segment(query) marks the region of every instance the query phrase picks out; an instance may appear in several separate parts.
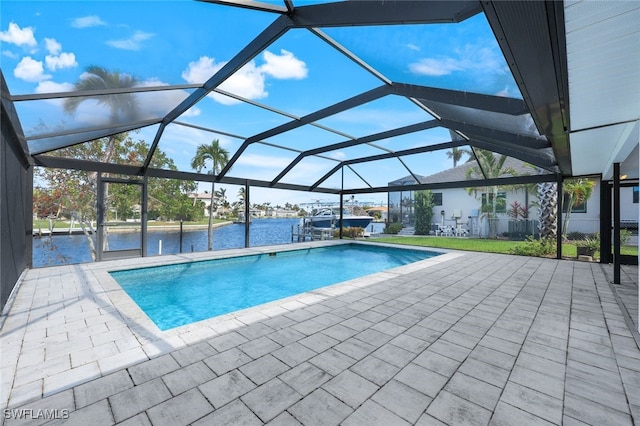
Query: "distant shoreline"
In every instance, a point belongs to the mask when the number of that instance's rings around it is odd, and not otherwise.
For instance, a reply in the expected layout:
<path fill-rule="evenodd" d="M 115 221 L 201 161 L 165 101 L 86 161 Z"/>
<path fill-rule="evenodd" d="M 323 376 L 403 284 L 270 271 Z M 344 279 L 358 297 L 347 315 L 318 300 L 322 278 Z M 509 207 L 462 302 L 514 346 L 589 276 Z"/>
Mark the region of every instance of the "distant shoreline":
<path fill-rule="evenodd" d="M 53 228 L 53 235 L 76 235 L 83 234 L 82 228 L 78 226 L 71 229 L 67 228 Z M 140 232 L 140 227 L 138 223 L 133 224 L 121 227 L 111 227 L 109 230 L 110 233 Z M 177 223 L 174 225 L 167 225 L 147 226 L 147 232 L 151 232 L 173 230 L 179 230 L 181 224 Z M 183 225 L 183 232 L 191 231 L 204 230 L 208 229 L 208 224 L 198 224 L 196 225 Z M 49 229 L 41 229 L 41 233 L 39 229 L 33 229 L 33 236 L 49 236 L 51 233 Z M 214 229 L 233 224 L 232 220 L 213 224 L 212 228 Z"/>

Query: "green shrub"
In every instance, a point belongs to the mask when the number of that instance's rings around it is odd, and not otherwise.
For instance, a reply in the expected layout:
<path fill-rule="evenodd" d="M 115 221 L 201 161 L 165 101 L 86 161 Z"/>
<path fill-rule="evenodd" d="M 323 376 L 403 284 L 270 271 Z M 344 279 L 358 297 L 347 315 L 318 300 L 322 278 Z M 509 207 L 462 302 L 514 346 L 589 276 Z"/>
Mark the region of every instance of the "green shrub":
<path fill-rule="evenodd" d="M 620 230 L 620 245 L 623 246 L 628 244 L 631 238 L 631 234 L 632 235 L 630 231 L 626 229 L 622 230 Z"/>
<path fill-rule="evenodd" d="M 403 227 L 401 223 L 395 222 L 394 222 L 385 227 L 383 231 L 386 234 L 398 234 Z"/>
<path fill-rule="evenodd" d="M 424 190 L 422 191 L 416 191 L 414 199 L 415 217 L 415 235 L 429 235 L 431 228 L 431 223 L 433 215 L 433 209 L 434 205 L 432 192 L 429 190 Z"/>
<path fill-rule="evenodd" d="M 590 237 L 584 238 L 584 239 L 576 242 L 577 252 L 578 255 L 583 254 L 590 256 L 594 256 L 596 252 L 600 251 L 600 237 L 599 233 L 595 233 Z"/>
<path fill-rule="evenodd" d="M 365 232 L 364 228 L 358 227 L 347 227 L 342 229 L 342 232 L 343 238 L 356 238 L 363 237 Z M 339 238 L 340 233 L 339 235 L 340 230 L 336 229 L 334 232 L 334 238 Z"/>
<path fill-rule="evenodd" d="M 556 253 L 556 240 L 551 238 L 544 238 L 536 239 L 532 236 L 529 236 L 523 244 L 515 246 L 509 251 L 512 254 L 527 256 L 546 257 Z"/>

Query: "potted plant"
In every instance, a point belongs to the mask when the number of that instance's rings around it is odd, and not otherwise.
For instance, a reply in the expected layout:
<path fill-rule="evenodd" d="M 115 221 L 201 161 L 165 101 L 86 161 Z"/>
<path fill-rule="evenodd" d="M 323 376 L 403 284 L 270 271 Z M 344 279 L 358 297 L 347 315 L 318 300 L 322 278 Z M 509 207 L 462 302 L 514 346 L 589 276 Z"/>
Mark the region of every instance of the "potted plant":
<path fill-rule="evenodd" d="M 598 234 L 596 234 L 590 238 L 586 238 L 576 243 L 577 252 L 577 256 L 585 255 L 593 257 L 596 251 L 600 250 L 600 239 Z"/>

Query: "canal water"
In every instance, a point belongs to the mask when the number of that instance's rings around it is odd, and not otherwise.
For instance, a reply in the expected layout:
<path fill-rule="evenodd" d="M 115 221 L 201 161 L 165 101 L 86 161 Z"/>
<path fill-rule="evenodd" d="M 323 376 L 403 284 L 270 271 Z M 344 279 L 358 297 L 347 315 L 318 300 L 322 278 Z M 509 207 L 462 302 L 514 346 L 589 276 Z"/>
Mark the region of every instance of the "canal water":
<path fill-rule="evenodd" d="M 85 235 L 56 235 L 52 237 L 46 236 L 33 238 L 33 267 L 38 267 L 91 262 L 89 244 Z M 270 219 L 254 219 L 250 226 L 250 246 L 254 247 L 259 246 L 291 243 L 291 229 L 299 224 L 299 219 L 274 218 Z M 174 254 L 180 252 L 180 235 L 179 230 L 170 230 L 154 231 L 153 227 L 149 227 L 147 237 L 147 254 L 151 256 L 159 254 L 159 242 L 162 241 L 162 254 Z M 214 250 L 238 248 L 243 248 L 245 244 L 244 224 L 230 224 L 215 229 L 213 234 Z M 187 230 L 183 231 L 182 252 L 201 252 L 207 250 L 207 228 L 195 230 Z M 109 248 L 113 250 L 135 247 L 140 239 L 140 233 L 110 233 L 108 238 Z M 381 232 L 384 227 L 384 223 L 373 223 L 367 228 L 370 232 L 372 225 L 375 233 Z"/>

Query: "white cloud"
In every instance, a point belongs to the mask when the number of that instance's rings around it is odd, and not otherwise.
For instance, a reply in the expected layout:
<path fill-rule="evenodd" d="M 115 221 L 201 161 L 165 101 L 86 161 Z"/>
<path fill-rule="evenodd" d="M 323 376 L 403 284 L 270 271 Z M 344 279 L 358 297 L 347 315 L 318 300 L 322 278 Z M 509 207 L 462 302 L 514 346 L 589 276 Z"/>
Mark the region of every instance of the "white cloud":
<path fill-rule="evenodd" d="M 459 60 L 448 57 L 442 57 L 440 58 L 424 58 L 409 65 L 409 69 L 415 74 L 433 76 L 441 76 L 450 74 L 455 71 L 465 70 Z"/>
<path fill-rule="evenodd" d="M 3 50 L 2 53 L 2 55 L 6 57 L 14 60 L 19 58 L 19 55 L 9 50 Z"/>
<path fill-rule="evenodd" d="M 312 158 L 308 158 L 297 165 L 283 177 L 282 182 L 295 183 L 305 185 L 309 185 L 314 183 L 332 169 L 335 165 L 339 164 L 337 162 L 329 161 L 322 159 Z M 327 186 L 326 180 L 321 186 Z M 291 161 L 287 160 L 287 166 Z"/>
<path fill-rule="evenodd" d="M 38 45 L 34 36 L 34 30 L 32 27 L 28 27 L 21 29 L 18 24 L 10 21 L 9 26 L 7 31 L 0 31 L 0 41 L 14 44 L 18 46 L 25 46 L 34 47 Z"/>
<path fill-rule="evenodd" d="M 265 76 L 260 69 L 256 67 L 252 60 L 244 66 L 219 86 L 220 89 L 249 99 L 261 99 L 268 96 L 268 92 L 265 91 Z M 224 104 L 230 104 L 239 102 L 234 99 L 218 94 L 214 94 L 215 99 Z"/>
<path fill-rule="evenodd" d="M 506 97 L 511 97 L 510 91 L 508 87 L 506 87 L 494 94 L 497 96 Z"/>
<path fill-rule="evenodd" d="M 139 111 L 143 112 L 145 118 L 161 118 L 178 105 L 189 96 L 189 92 L 182 90 L 167 90 L 165 91 L 157 91 L 135 94 L 139 107 Z M 139 83 L 136 87 L 147 87 L 168 86 L 168 84 L 156 79 L 150 79 Z M 195 113 L 196 111 L 191 112 Z"/>
<path fill-rule="evenodd" d="M 201 109 L 195 106 L 193 106 L 183 113 L 180 117 L 195 117 L 200 116 L 202 112 Z"/>
<path fill-rule="evenodd" d="M 111 123 L 111 111 L 108 105 L 100 103 L 95 99 L 89 98 L 80 103 L 74 113 L 74 117 L 73 121 L 81 128 L 81 125 L 94 126 L 101 126 L 111 124 L 117 124 L 115 123 Z"/>
<path fill-rule="evenodd" d="M 261 71 L 277 79 L 303 79 L 307 77 L 308 71 L 305 62 L 298 59 L 291 52 L 281 49 L 281 56 L 267 51 L 263 52 L 263 58 L 266 63 L 259 67 Z"/>
<path fill-rule="evenodd" d="M 282 49 L 280 56 L 267 51 L 263 55 L 265 63 L 258 67 L 254 61 L 249 62 L 220 85 L 220 89 L 248 99 L 260 99 L 268 97 L 268 93 L 265 89 L 265 81 L 268 76 L 280 79 L 301 79 L 307 76 L 308 71 L 304 62 L 296 58 L 292 53 Z M 227 62 L 216 63 L 214 58 L 203 56 L 196 61 L 191 62 L 182 73 L 182 78 L 190 84 L 203 84 L 224 66 Z M 216 93 L 208 95 L 218 102 L 227 105 L 236 104 L 240 102 L 232 98 Z"/>
<path fill-rule="evenodd" d="M 411 50 L 418 51 L 422 50 L 420 48 L 420 47 L 412 43 L 409 43 L 405 46 Z"/>
<path fill-rule="evenodd" d="M 70 83 L 57 83 L 50 80 L 46 80 L 38 83 L 34 93 L 51 93 L 68 92 L 74 90 L 74 85 Z M 48 104 L 54 105 L 62 110 L 65 99 L 57 98 L 55 99 L 46 99 L 42 101 Z"/>
<path fill-rule="evenodd" d="M 51 78 L 51 75 L 44 74 L 44 69 L 42 61 L 37 61 L 30 57 L 26 56 L 19 62 L 14 70 L 14 76 L 23 80 L 30 82 L 37 82 Z"/>
<path fill-rule="evenodd" d="M 133 36 L 127 39 L 115 40 L 110 40 L 105 43 L 119 49 L 136 51 L 141 49 L 143 42 L 155 36 L 156 35 L 152 33 L 148 33 L 141 31 L 136 31 Z"/>
<path fill-rule="evenodd" d="M 99 26 L 105 26 L 106 24 L 101 18 L 95 15 L 86 16 L 74 19 L 71 23 L 71 26 L 77 28 L 83 28 Z"/>
<path fill-rule="evenodd" d="M 345 153 L 341 151 L 337 151 L 329 154 L 330 157 L 339 160 L 343 160 L 346 158 L 346 154 Z"/>
<path fill-rule="evenodd" d="M 243 67 L 219 86 L 220 89 L 249 99 L 260 99 L 265 97 L 269 94 L 264 90 L 265 86 L 264 75 L 252 60 Z M 210 78 L 226 64 L 226 62 L 215 63 L 215 59 L 204 56 L 195 62 L 190 62 L 187 68 L 182 74 L 183 79 L 192 84 L 202 84 Z M 216 93 L 211 93 L 210 96 L 220 103 L 227 105 L 236 104 L 240 102 L 235 99 Z"/>
<path fill-rule="evenodd" d="M 457 71 L 468 71 L 481 72 L 485 75 L 489 73 L 505 74 L 508 70 L 505 69 L 504 62 L 501 58 L 501 54 L 495 49 L 484 47 L 478 44 L 468 44 L 454 51 L 455 56 L 442 56 L 431 58 L 423 58 L 413 63 L 409 64 L 409 68 L 414 74 L 432 76 L 442 76 L 451 74 Z"/>
<path fill-rule="evenodd" d="M 59 56 L 55 56 L 47 55 L 45 58 L 45 62 L 48 70 L 55 71 L 56 69 L 71 68 L 77 66 L 78 64 L 76 61 L 75 55 L 72 53 L 62 52 Z"/>
<path fill-rule="evenodd" d="M 62 49 L 62 45 L 54 39 L 50 38 L 44 38 L 45 42 L 47 51 L 52 55 L 58 55 L 61 51 Z"/>
<path fill-rule="evenodd" d="M 252 168 L 271 169 L 276 169 L 280 170 L 289 165 L 291 161 L 291 159 L 284 157 L 246 153 L 244 153 L 238 160 L 235 165 L 239 165 L 248 166 Z"/>
<path fill-rule="evenodd" d="M 65 92 L 74 90 L 74 85 L 70 83 L 57 83 L 49 80 L 39 82 L 35 90 L 35 93 L 50 93 Z"/>
<path fill-rule="evenodd" d="M 201 56 L 198 61 L 190 62 L 186 70 L 183 71 L 181 75 L 184 80 L 191 84 L 203 84 L 224 65 L 224 63 L 216 64 L 214 63 L 215 59 L 205 56 Z"/>

